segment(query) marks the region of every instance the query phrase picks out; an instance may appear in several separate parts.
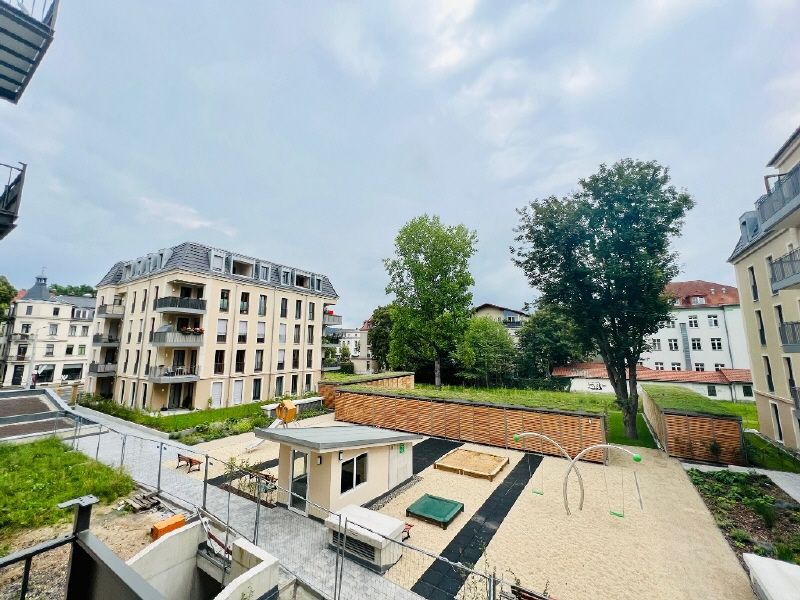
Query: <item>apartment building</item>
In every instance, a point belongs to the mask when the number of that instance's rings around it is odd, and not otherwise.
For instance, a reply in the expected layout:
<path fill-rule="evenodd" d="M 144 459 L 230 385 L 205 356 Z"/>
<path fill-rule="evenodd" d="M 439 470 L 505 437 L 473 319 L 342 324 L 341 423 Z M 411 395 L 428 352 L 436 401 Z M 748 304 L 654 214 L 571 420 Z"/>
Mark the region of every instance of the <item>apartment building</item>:
<path fill-rule="evenodd" d="M 167 409 L 221 407 L 314 391 L 320 378 L 322 362 L 322 331 L 326 309 L 337 301 L 337 294 L 325 275 L 195 243 L 185 243 L 114 265 L 99 283 L 90 375 L 90 389 L 128 406 L 155 411 Z"/>
<path fill-rule="evenodd" d="M 702 372 L 726 369 L 750 369 L 750 364 L 738 292 L 735 286 L 699 280 L 682 282 L 670 282 L 665 292 L 676 299 L 670 320 L 655 334 L 649 338 L 651 350 L 641 355 L 640 364 L 657 371 L 689 371 Z"/>
<path fill-rule="evenodd" d="M 361 356 L 361 354 L 366 352 L 366 332 L 364 332 L 360 329 L 341 328 L 340 332 L 339 347 L 339 352 L 340 356 L 343 348 L 347 347 L 351 358 L 357 358 Z"/>
<path fill-rule="evenodd" d="M 368 319 L 363 322 L 362 326 L 358 329 L 360 342 L 359 347 L 360 351 L 359 355 L 351 358 L 354 368 L 354 374 L 371 374 L 379 371 L 379 364 L 373 359 L 369 337 L 369 332 L 371 328 L 371 321 Z"/>
<path fill-rule="evenodd" d="M 32 382 L 31 374 L 35 375 L 37 385 L 57 386 L 66 383 L 84 383 L 88 368 L 88 360 L 91 347 L 90 329 L 94 316 L 95 298 L 88 296 L 54 296 L 49 293 L 46 276 L 38 276 L 35 285 L 12 301 L 5 321 L 0 324 L 0 385 L 5 386 L 29 386 Z"/>
<path fill-rule="evenodd" d="M 485 303 L 473 309 L 474 316 L 489 318 L 497 321 L 503 324 L 507 329 L 510 335 L 516 340 L 519 329 L 527 320 L 529 315 L 525 312 L 488 303 Z"/>
<path fill-rule="evenodd" d="M 779 149 L 767 166 L 775 169 L 776 173 L 765 176 L 766 192 L 755 202 L 755 210 L 744 213 L 739 220 L 740 238 L 729 259 L 734 266 L 739 287 L 742 291 L 741 305 L 750 357 L 761 432 L 792 448 L 800 448 L 800 395 L 795 374 L 800 366 L 800 232 L 800 129 L 799 127 Z"/>

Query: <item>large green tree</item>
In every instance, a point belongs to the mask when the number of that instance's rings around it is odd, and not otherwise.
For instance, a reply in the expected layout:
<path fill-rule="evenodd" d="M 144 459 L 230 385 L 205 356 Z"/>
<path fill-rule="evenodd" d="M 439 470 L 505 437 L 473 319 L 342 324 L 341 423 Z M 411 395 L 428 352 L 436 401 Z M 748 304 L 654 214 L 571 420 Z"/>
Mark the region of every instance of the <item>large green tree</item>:
<path fill-rule="evenodd" d="M 377 307 L 373 312 L 370 318 L 370 328 L 368 332 L 368 341 L 371 351 L 372 359 L 378 363 L 379 370 L 386 370 L 388 367 L 388 358 L 390 349 L 390 345 L 392 322 L 392 305 Z"/>
<path fill-rule="evenodd" d="M 581 360 L 587 355 L 591 345 L 587 337 L 582 334 L 573 320 L 558 307 L 541 304 L 520 329 L 518 335 L 519 349 L 518 372 L 521 377 L 538 378 L 549 377 L 553 367 Z"/>
<path fill-rule="evenodd" d="M 400 229 L 395 241 L 395 256 L 384 261 L 390 280 L 385 292 L 395 295 L 389 360 L 392 365 L 407 364 L 424 359 L 434 362 L 434 376 L 436 387 L 441 386 L 441 362 L 452 353 L 465 332 L 471 315 L 472 287 L 474 280 L 469 270 L 469 259 L 474 255 L 477 238 L 476 233 L 463 225 L 448 226 L 441 223 L 439 217 L 424 215 L 413 219 Z"/>
<path fill-rule="evenodd" d="M 9 281 L 6 276 L 0 275 L 0 316 L 5 315 L 9 307 L 10 303 L 16 295 L 17 291 Z"/>
<path fill-rule="evenodd" d="M 453 357 L 460 368 L 459 375 L 467 381 L 486 386 L 506 383 L 512 376 L 515 369 L 516 347 L 505 326 L 496 320 L 484 317 L 472 317 L 463 338 L 458 344 Z"/>
<path fill-rule="evenodd" d="M 51 284 L 49 287 L 49 291 L 54 294 L 58 295 L 81 296 L 88 294 L 94 296 L 96 292 L 95 288 L 87 284 L 75 285 L 67 285 Z"/>
<path fill-rule="evenodd" d="M 646 340 L 668 318 L 671 302 L 664 294 L 665 285 L 678 274 L 677 257 L 670 247 L 671 239 L 680 234 L 684 217 L 694 204 L 690 195 L 670 185 L 669 170 L 656 162 L 624 159 L 610 166 L 602 165 L 597 173 L 579 182 L 580 190 L 566 197 L 535 200 L 519 211 L 520 223 L 516 230 L 516 246 L 512 248 L 513 261 L 525 272 L 531 285 L 539 289 L 545 302 L 558 305 L 593 342 L 606 364 L 608 375 L 623 415 L 625 436 L 637 438 L 636 417 L 638 408 L 637 363 L 646 346 Z"/>

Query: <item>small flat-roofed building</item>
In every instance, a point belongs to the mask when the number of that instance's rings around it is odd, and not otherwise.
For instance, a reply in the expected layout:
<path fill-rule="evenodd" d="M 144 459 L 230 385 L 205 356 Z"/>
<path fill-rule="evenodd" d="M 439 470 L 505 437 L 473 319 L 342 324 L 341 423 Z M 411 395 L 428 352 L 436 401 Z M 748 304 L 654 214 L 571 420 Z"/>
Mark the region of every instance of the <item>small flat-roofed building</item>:
<path fill-rule="evenodd" d="M 397 431 L 358 425 L 326 427 L 255 429 L 256 437 L 280 443 L 278 485 L 285 490 L 290 490 L 292 497 L 285 493 L 277 499 L 293 511 L 323 519 L 328 516 L 327 511 L 335 512 L 348 505 L 362 505 L 388 492 L 411 478 L 413 474 L 413 453 L 412 444 L 422 440 L 422 436 Z"/>

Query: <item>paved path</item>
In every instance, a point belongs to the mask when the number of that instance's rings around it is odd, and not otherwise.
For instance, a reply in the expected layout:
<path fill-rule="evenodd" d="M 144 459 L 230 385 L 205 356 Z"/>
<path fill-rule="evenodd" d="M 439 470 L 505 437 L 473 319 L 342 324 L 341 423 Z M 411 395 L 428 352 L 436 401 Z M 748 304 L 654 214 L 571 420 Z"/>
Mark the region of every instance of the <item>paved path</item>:
<path fill-rule="evenodd" d="M 710 472 L 724 470 L 728 470 L 746 473 L 752 471 L 768 476 L 772 481 L 797 502 L 800 503 L 800 474 L 769 470 L 757 468 L 751 468 L 732 465 L 728 467 L 686 463 L 682 463 L 685 470 L 696 469 L 702 472 Z"/>
<path fill-rule="evenodd" d="M 140 430 L 97 420 L 113 430 L 103 430 L 102 434 L 79 437 L 76 442 L 78 448 L 87 455 L 113 467 L 123 466 L 136 481 L 153 488 L 159 486 L 162 492 L 184 504 L 203 506 L 204 481 L 190 478 L 183 469 L 175 469 L 178 452 L 205 459 L 205 455 L 186 445 L 150 436 Z M 272 509 L 261 507 L 258 518 L 258 545 L 277 558 L 285 569 L 327 597 L 333 597 L 335 580 L 336 554 L 327 547 L 327 530 L 321 523 L 280 507 Z M 342 570 L 342 599 L 376 598 L 419 600 L 419 596 L 375 573 L 350 561 L 345 561 Z M 252 542 L 256 521 L 256 503 L 229 493 L 209 484 L 206 488 L 205 509 Z"/>
<path fill-rule="evenodd" d="M 463 442 L 437 438 L 429 438 L 413 446 L 413 474 L 418 474 L 430 466 L 448 452 L 463 445 Z"/>

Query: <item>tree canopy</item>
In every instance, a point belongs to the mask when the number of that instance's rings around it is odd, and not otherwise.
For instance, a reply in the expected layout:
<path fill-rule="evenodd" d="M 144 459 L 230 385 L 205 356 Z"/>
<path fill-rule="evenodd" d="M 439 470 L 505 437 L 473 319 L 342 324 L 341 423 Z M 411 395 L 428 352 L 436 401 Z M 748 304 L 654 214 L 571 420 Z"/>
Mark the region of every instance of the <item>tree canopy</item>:
<path fill-rule="evenodd" d="M 392 324 L 392 305 L 377 307 L 373 312 L 370 318 L 370 328 L 368 334 L 368 339 L 371 351 L 371 356 L 378 364 L 379 371 L 388 369 L 388 359 L 390 348 L 390 340 Z"/>
<path fill-rule="evenodd" d="M 0 275 L 0 316 L 5 315 L 9 307 L 10 303 L 16 295 L 17 291 L 9 281 L 6 276 Z"/>
<path fill-rule="evenodd" d="M 583 359 L 587 353 L 591 344 L 588 338 L 582 334 L 573 320 L 556 306 L 541 305 L 528 319 L 520 329 L 518 334 L 519 346 L 518 372 L 521 377 L 532 378 L 549 377 L 554 367 Z"/>
<path fill-rule="evenodd" d="M 49 287 L 49 291 L 54 294 L 58 295 L 81 296 L 88 294 L 95 296 L 97 291 L 94 287 L 87 284 L 75 285 L 67 285 L 51 284 Z"/>
<path fill-rule="evenodd" d="M 516 358 L 516 347 L 505 326 L 494 319 L 474 316 L 470 319 L 469 324 L 462 340 L 458 344 L 453 357 L 460 367 L 459 375 L 469 382 L 486 386 L 502 384 L 510 380 L 514 373 Z"/>
<path fill-rule="evenodd" d="M 413 219 L 400 229 L 395 241 L 395 256 L 384 261 L 389 277 L 386 293 L 395 295 L 389 361 L 392 366 L 407 365 L 423 360 L 433 361 L 435 384 L 441 386 L 441 362 L 454 351 L 467 328 L 471 314 L 472 288 L 474 280 L 469 270 L 469 260 L 474 254 L 478 235 L 463 225 L 449 226 L 442 224 L 438 216 L 423 215 Z"/>
<path fill-rule="evenodd" d="M 597 173 L 579 181 L 580 190 L 563 198 L 551 197 L 534 201 L 518 212 L 521 221 L 516 229 L 516 246 L 512 248 L 513 260 L 525 273 L 531 285 L 539 289 L 545 302 L 558 305 L 593 342 L 603 358 L 623 416 L 626 436 L 635 439 L 638 404 L 636 369 L 640 355 L 646 348 L 646 337 L 656 332 L 669 315 L 670 301 L 664 294 L 665 285 L 679 272 L 675 253 L 670 249 L 671 238 L 680 234 L 684 216 L 695 205 L 690 195 L 670 185 L 669 170 L 656 162 L 624 159 L 610 166 L 602 165 Z"/>

